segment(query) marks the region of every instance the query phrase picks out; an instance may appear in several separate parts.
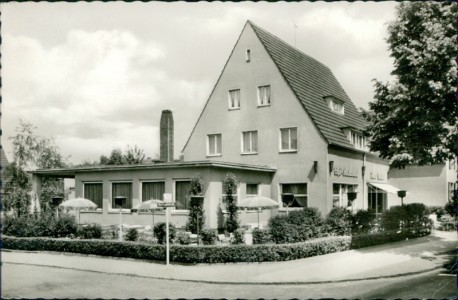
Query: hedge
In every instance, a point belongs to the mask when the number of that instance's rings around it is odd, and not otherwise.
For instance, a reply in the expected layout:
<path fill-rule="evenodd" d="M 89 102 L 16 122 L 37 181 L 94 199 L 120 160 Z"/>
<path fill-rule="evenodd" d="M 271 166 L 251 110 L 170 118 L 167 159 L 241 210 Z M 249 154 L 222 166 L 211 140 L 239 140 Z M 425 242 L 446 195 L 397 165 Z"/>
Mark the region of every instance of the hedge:
<path fill-rule="evenodd" d="M 420 230 L 415 233 L 409 232 L 388 232 L 380 233 L 364 234 L 356 235 L 352 236 L 351 245 L 351 249 L 356 249 L 374 246 L 395 242 L 400 241 L 411 238 L 415 238 L 428 235 L 430 234 L 430 231 Z"/>
<path fill-rule="evenodd" d="M 245 262 L 284 261 L 299 259 L 341 251 L 350 250 L 351 237 L 329 237 L 293 244 L 251 245 L 234 245 L 222 246 L 212 245 L 194 246 L 170 245 L 170 261 L 182 263 L 212 263 Z M 130 242 L 124 242 L 104 240 L 74 240 L 43 238 L 20 238 L 3 236 L 3 249 L 10 249 L 36 251 L 55 251 L 118 257 L 124 257 L 160 261 L 165 260 L 165 245 Z"/>

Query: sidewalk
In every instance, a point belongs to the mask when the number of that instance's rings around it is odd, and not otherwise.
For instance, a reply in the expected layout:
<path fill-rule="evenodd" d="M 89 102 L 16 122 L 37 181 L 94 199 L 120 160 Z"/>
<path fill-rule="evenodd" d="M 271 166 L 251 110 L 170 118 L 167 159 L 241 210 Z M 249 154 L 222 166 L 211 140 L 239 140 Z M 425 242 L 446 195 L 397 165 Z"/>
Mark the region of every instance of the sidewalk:
<path fill-rule="evenodd" d="M 89 271 L 155 278 L 203 282 L 223 283 L 270 284 L 317 283 L 372 279 L 383 277 L 391 277 L 421 273 L 441 268 L 447 260 L 446 253 L 457 249 L 457 233 L 435 231 L 431 236 L 379 246 L 356 250 L 347 251 L 286 262 L 213 264 L 185 265 L 169 265 L 130 259 L 123 259 L 62 253 L 11 251 L 4 250 L 1 254 L 2 263 L 38 265 Z"/>

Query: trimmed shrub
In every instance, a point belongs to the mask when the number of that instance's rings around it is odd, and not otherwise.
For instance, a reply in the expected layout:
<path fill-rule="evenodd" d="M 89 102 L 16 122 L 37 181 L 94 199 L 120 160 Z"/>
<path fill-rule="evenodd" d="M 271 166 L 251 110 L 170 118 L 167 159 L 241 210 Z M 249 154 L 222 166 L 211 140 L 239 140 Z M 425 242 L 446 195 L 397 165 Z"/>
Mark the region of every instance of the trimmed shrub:
<path fill-rule="evenodd" d="M 290 212 L 287 217 L 288 223 L 298 226 L 298 232 L 300 236 L 299 241 L 305 241 L 312 238 L 320 237 L 322 234 L 322 229 L 323 221 L 320 212 L 315 208 L 303 208 L 303 209 Z"/>
<path fill-rule="evenodd" d="M 177 242 L 181 245 L 189 245 L 191 243 L 191 239 L 190 235 L 185 232 L 178 232 L 177 237 L 176 236 Z"/>
<path fill-rule="evenodd" d="M 272 237 L 270 233 L 270 230 L 266 229 L 260 229 L 256 228 L 252 231 L 253 243 L 254 244 L 268 244 L 273 242 L 272 239 Z"/>
<path fill-rule="evenodd" d="M 102 236 L 102 229 L 101 225 L 97 224 L 90 224 L 88 225 L 84 225 L 78 228 L 76 235 L 80 238 L 85 239 L 100 239 Z"/>
<path fill-rule="evenodd" d="M 77 225 L 73 216 L 65 214 L 61 215 L 57 221 L 56 218 L 53 214 L 45 213 L 37 215 L 22 215 L 19 217 L 13 217 L 7 216 L 2 220 L 3 229 L 2 227 L 3 234 L 8 235 L 22 237 L 37 237 L 41 236 L 48 237 L 64 237 L 70 235 L 75 234 L 77 230 Z"/>
<path fill-rule="evenodd" d="M 242 229 L 240 228 L 234 231 L 234 236 L 232 240 L 231 241 L 232 244 L 245 244 L 245 231 Z"/>
<path fill-rule="evenodd" d="M 166 223 L 162 222 L 155 224 L 153 231 L 154 229 L 154 235 L 157 239 L 159 244 L 165 244 L 166 242 Z M 173 224 L 169 223 L 169 242 L 172 242 L 175 237 L 176 233 L 176 228 Z"/>
<path fill-rule="evenodd" d="M 200 232 L 200 234 L 201 240 L 204 245 L 212 245 L 216 244 L 217 237 L 217 233 L 216 230 L 205 228 Z"/>
<path fill-rule="evenodd" d="M 55 224 L 54 231 L 54 237 L 66 237 L 71 235 L 75 235 L 77 233 L 78 227 L 76 220 L 74 216 L 69 214 L 61 214 Z M 97 225 L 99 228 L 100 235 L 99 233 L 98 237 L 93 237 L 96 238 L 100 238 L 101 236 L 101 226 Z"/>
<path fill-rule="evenodd" d="M 270 232 L 273 241 L 278 244 L 290 243 L 294 243 L 300 240 L 300 235 L 299 230 L 297 225 L 291 224 L 288 221 L 288 217 L 284 215 L 277 215 L 269 220 L 269 224 Z"/>
<path fill-rule="evenodd" d="M 356 249 L 373 246 L 400 241 L 411 238 L 415 238 L 427 235 L 431 232 L 419 232 L 415 233 L 403 232 L 382 232 L 384 233 L 363 234 L 352 236 L 351 245 L 351 249 Z"/>
<path fill-rule="evenodd" d="M 422 232 L 430 232 L 432 227 L 432 221 L 428 217 L 429 212 L 424 204 L 418 203 L 414 203 L 401 206 L 393 206 L 388 210 L 383 213 L 381 217 L 381 221 L 380 225 L 383 232 L 407 232 L 411 233 Z"/>
<path fill-rule="evenodd" d="M 127 230 L 126 237 L 126 241 L 137 241 L 138 239 L 139 234 L 137 229 L 135 228 L 130 228 Z"/>
<path fill-rule="evenodd" d="M 199 231 L 201 231 L 204 226 L 205 222 L 205 212 L 203 206 L 203 199 L 196 198 L 196 196 L 203 198 L 205 186 L 205 182 L 203 178 L 200 174 L 197 174 L 191 178 L 190 187 L 190 203 L 189 214 L 188 219 L 186 225 L 186 230 L 191 232 L 195 234 Z"/>
<path fill-rule="evenodd" d="M 216 263 L 241 262 L 286 261 L 326 254 L 350 249 L 351 237 L 327 237 L 296 244 L 270 245 L 230 245 L 223 247 L 215 245 L 192 246 L 170 245 L 170 258 L 171 262 L 190 263 Z M 8 249 L 43 251 L 57 251 L 117 257 L 123 257 L 161 261 L 165 260 L 165 245 L 133 242 L 124 242 L 105 240 L 69 240 L 46 238 L 17 238 L 3 236 L 3 248 Z"/>
<path fill-rule="evenodd" d="M 226 196 L 226 206 L 228 214 L 224 224 L 227 231 L 231 233 L 235 231 L 235 230 L 239 228 L 238 211 L 237 201 L 236 196 L 232 196 L 237 193 L 237 180 L 234 174 L 228 172 L 225 179 L 223 182 L 223 191 Z"/>
<path fill-rule="evenodd" d="M 457 218 L 458 216 L 458 190 L 454 190 L 452 198 L 452 200 L 446 203 L 444 207 L 444 209 L 447 213 L 453 217 Z"/>
<path fill-rule="evenodd" d="M 371 210 L 358 210 L 353 217 L 352 233 L 355 234 L 363 234 L 368 233 L 374 228 L 375 220 L 375 213 Z"/>
<path fill-rule="evenodd" d="M 334 207 L 330 212 L 327 217 L 325 222 L 327 226 L 328 233 L 332 235 L 338 235 L 342 236 L 351 234 L 352 220 L 352 215 L 350 211 L 343 207 Z"/>

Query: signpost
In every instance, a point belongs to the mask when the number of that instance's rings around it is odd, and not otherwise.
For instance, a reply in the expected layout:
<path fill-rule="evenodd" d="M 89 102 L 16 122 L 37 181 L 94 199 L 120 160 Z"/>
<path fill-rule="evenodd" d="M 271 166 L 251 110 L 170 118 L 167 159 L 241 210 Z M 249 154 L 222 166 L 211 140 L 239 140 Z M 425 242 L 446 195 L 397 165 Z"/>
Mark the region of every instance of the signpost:
<path fill-rule="evenodd" d="M 119 229 L 118 240 L 121 241 L 122 241 L 122 207 L 125 203 L 126 201 L 126 197 L 122 196 L 116 196 L 115 199 L 115 205 L 119 207 Z"/>
<path fill-rule="evenodd" d="M 164 201 L 164 202 L 158 204 L 159 207 L 165 207 L 166 211 L 166 265 L 169 265 L 169 217 L 170 207 L 174 207 L 176 202 L 172 202 L 172 195 L 168 193 L 164 193 L 163 197 Z"/>

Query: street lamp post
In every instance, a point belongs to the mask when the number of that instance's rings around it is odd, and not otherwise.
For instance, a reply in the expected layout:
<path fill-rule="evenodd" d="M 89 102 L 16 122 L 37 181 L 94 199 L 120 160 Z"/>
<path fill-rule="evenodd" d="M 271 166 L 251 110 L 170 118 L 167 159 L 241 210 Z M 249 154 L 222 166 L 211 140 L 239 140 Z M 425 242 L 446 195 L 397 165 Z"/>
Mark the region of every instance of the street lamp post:
<path fill-rule="evenodd" d="M 122 241 L 123 237 L 122 236 L 122 208 L 126 201 L 126 197 L 122 196 L 116 196 L 115 199 L 115 206 L 118 206 L 119 208 L 119 227 L 118 240 L 121 241 Z"/>

